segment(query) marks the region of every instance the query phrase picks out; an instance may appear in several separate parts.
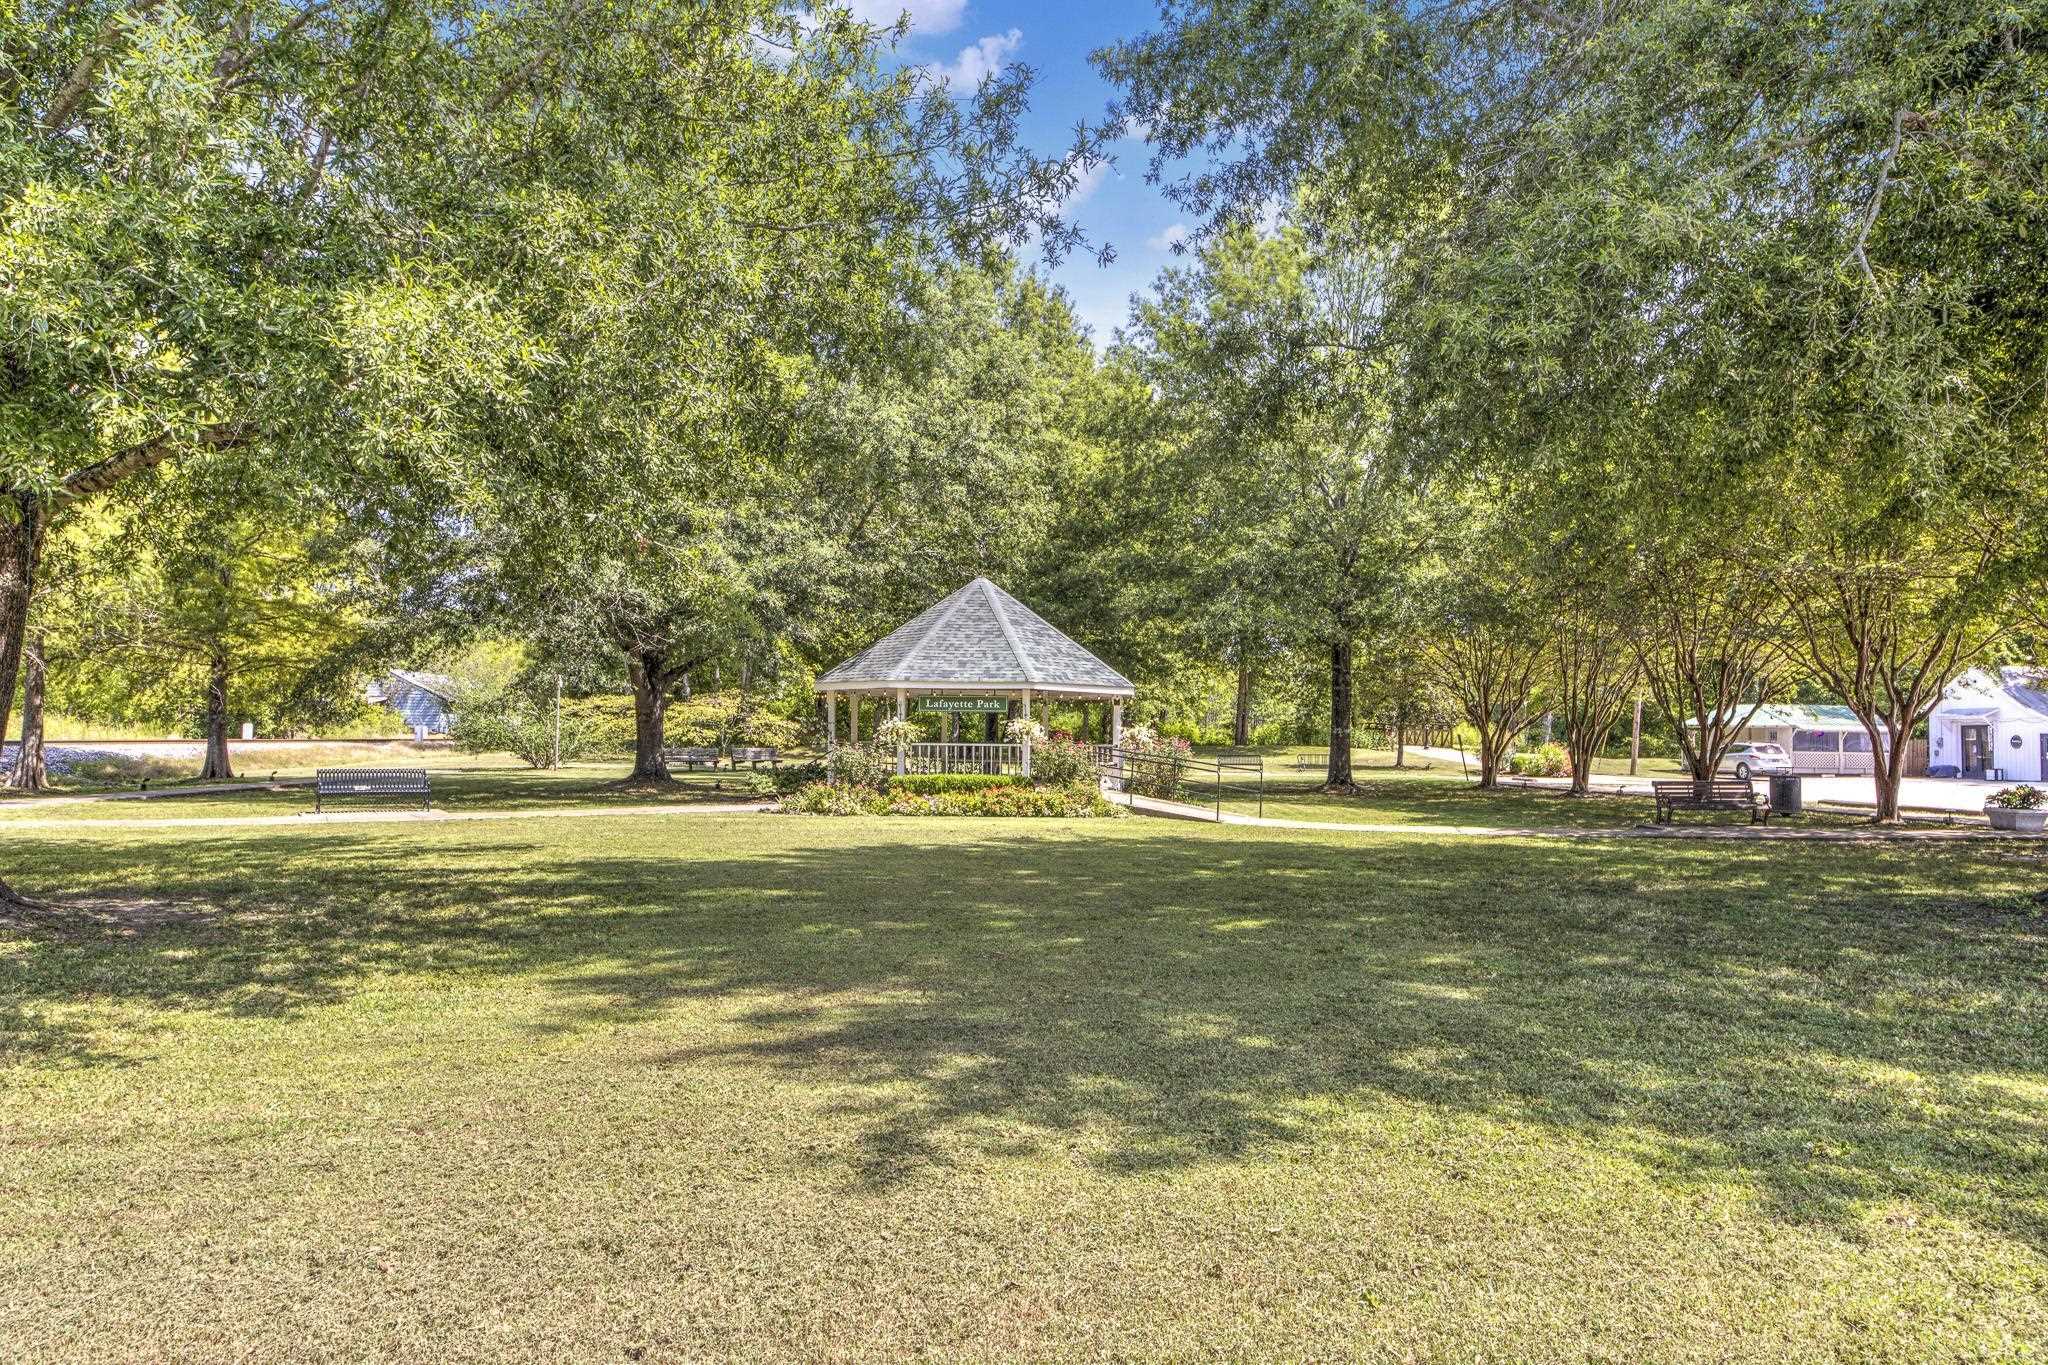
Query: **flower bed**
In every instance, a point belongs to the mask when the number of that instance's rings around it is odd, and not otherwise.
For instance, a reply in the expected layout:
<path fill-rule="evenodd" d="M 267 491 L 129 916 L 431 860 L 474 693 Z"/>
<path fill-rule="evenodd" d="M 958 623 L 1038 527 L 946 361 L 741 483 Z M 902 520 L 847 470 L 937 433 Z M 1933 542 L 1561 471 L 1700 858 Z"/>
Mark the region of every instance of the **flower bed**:
<path fill-rule="evenodd" d="M 814 782 L 785 798 L 779 807 L 783 812 L 828 815 L 929 815 L 1064 818 L 1113 816 L 1122 812 L 1092 786 L 1031 786 L 1009 777 L 950 775 L 969 779 L 974 785 L 934 785 L 932 776 L 893 779 L 884 789 Z"/>

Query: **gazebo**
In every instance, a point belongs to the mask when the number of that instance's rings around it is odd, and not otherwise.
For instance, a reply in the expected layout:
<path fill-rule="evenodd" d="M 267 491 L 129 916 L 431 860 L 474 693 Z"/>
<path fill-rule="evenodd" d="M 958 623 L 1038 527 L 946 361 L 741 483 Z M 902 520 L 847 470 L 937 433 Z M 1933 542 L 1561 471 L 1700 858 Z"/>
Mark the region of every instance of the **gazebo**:
<path fill-rule="evenodd" d="M 906 717 L 914 710 L 960 715 L 1009 715 L 1013 701 L 1020 714 L 1030 716 L 1035 701 L 1049 711 L 1053 700 L 1107 704 L 1112 746 L 1120 739 L 1123 703 L 1135 695 L 1131 682 L 985 577 L 976 578 L 860 653 L 823 674 L 816 689 L 824 705 L 827 749 L 837 747 L 839 700 L 847 700 L 851 733 L 857 738 L 862 697 L 893 703 L 895 716 Z M 898 755 L 898 771 L 1031 771 L 1030 744 L 949 742 L 914 744 Z"/>

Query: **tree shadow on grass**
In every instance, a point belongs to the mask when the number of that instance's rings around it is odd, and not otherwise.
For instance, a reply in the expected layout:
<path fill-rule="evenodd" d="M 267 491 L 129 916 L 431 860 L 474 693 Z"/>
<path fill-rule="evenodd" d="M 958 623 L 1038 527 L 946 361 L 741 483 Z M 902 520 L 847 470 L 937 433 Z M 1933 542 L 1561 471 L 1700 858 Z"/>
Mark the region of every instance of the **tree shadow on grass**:
<path fill-rule="evenodd" d="M 779 1075 L 831 1128 L 810 1159 L 860 1189 L 888 1190 L 964 1161 L 1065 1147 L 1112 1175 L 1168 1170 L 1337 1141 L 1333 1117 L 1407 1110 L 1533 1126 L 1624 1153 L 1661 1180 L 1748 1185 L 1784 1219 L 1851 1225 L 1868 1203 L 1907 1198 L 2048 1248 L 2048 1120 L 2029 1098 L 2048 1075 L 2048 1041 L 2024 1000 L 2048 983 L 2039 923 L 1983 908 L 2028 876 L 2002 851 L 1341 840 L 1286 831 L 978 826 L 959 843 L 915 825 L 776 821 L 739 844 L 693 852 L 688 831 L 619 827 L 603 853 L 520 830 L 263 835 L 180 844 L 175 862 L 150 859 L 149 845 L 70 850 L 73 875 L 208 899 L 222 910 L 207 926 L 128 943 L 55 938 L 27 942 L 6 959 L 21 987 L 0 990 L 0 1038 L 31 1063 L 102 1064 L 76 1028 L 37 1031 L 45 1009 L 86 987 L 106 1003 L 284 1016 L 346 998 L 364 975 L 422 970 L 545 980 L 554 1002 L 528 1023 L 539 1033 L 642 1026 L 650 1037 L 708 1004 L 722 1027 L 651 1049 L 648 1064 L 686 1078 L 707 1067 Z"/>

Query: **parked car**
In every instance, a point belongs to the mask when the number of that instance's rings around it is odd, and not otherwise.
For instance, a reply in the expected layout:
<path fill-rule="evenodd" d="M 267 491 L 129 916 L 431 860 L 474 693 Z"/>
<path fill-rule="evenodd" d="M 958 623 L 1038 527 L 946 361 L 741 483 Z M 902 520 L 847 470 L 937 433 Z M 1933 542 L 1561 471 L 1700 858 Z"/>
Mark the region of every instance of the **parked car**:
<path fill-rule="evenodd" d="M 1738 743 L 1731 746 L 1721 760 L 1718 771 L 1725 773 L 1731 772 L 1740 780 L 1748 780 L 1757 775 L 1791 773 L 1793 764 L 1789 755 L 1780 745 L 1769 743 Z"/>

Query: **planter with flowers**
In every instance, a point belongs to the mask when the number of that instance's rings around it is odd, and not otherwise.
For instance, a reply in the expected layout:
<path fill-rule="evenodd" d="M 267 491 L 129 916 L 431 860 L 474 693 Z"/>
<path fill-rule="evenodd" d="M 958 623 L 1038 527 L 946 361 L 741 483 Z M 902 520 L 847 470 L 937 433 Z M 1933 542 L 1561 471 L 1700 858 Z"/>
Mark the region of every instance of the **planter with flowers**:
<path fill-rule="evenodd" d="M 1993 829 L 2036 834 L 2048 831 L 2048 799 L 2048 793 L 2030 785 L 2023 784 L 2005 788 L 1988 798 L 1984 808 Z"/>

